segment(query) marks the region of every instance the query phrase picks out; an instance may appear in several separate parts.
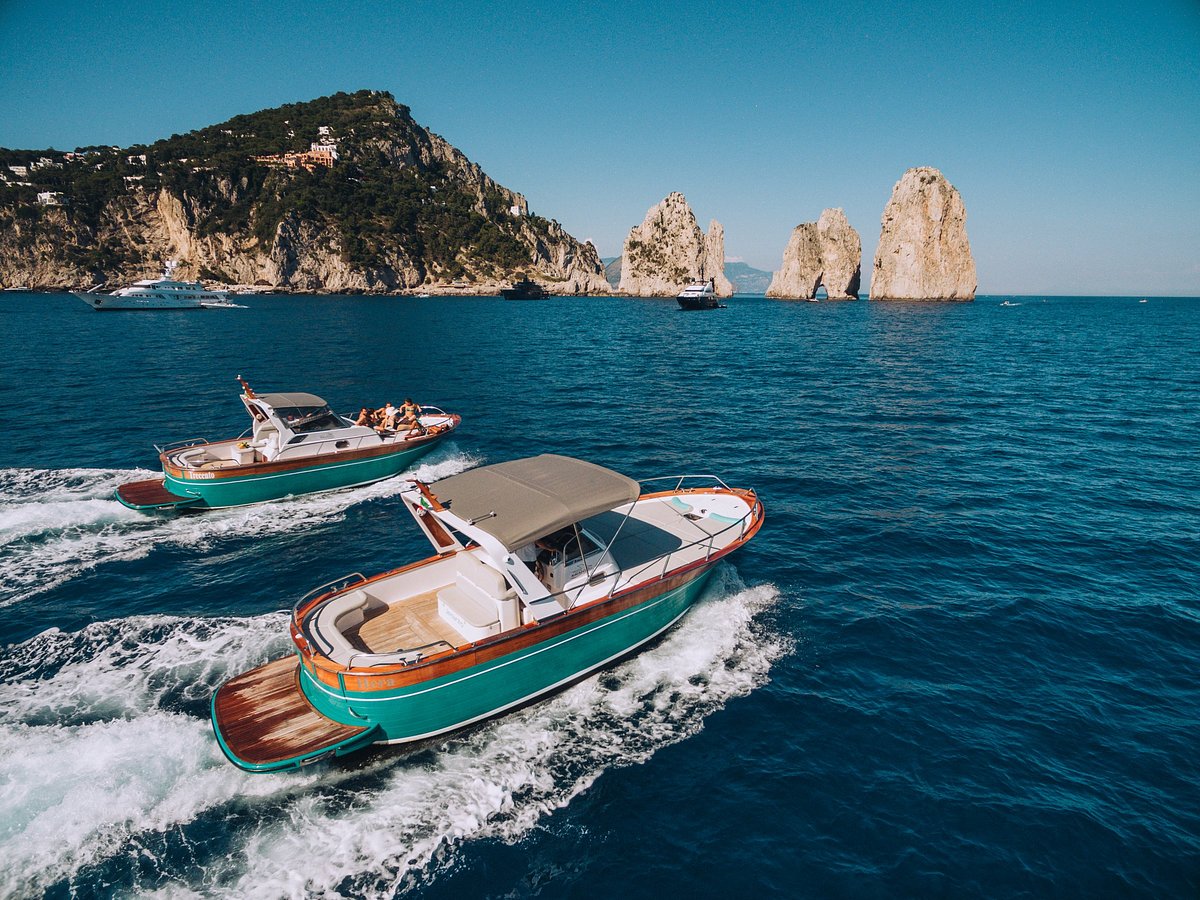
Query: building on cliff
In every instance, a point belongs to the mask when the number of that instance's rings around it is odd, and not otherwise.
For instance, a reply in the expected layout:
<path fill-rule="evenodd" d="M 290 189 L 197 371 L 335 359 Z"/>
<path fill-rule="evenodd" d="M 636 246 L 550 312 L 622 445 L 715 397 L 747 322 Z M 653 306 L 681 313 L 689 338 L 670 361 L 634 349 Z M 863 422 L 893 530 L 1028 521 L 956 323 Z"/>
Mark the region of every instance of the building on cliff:
<path fill-rule="evenodd" d="M 329 142 L 313 142 L 308 151 L 296 151 L 254 157 L 256 162 L 266 165 L 292 169 L 303 168 L 311 172 L 315 171 L 318 167 L 332 168 L 338 157 L 337 143 Z"/>

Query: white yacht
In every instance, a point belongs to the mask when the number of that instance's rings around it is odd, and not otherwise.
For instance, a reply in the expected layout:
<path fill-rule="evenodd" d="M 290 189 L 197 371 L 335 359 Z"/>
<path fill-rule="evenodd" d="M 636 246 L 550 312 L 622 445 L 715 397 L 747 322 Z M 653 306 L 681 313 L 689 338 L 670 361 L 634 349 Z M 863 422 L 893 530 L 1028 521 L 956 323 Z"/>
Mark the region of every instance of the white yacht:
<path fill-rule="evenodd" d="M 677 295 L 677 301 L 682 309 L 689 310 L 722 308 L 717 296 L 713 278 L 706 281 L 696 281 L 691 283 Z"/>
<path fill-rule="evenodd" d="M 140 280 L 131 285 L 108 294 L 98 292 L 98 287 L 85 292 L 72 292 L 97 311 L 116 310 L 153 310 L 176 309 L 231 308 L 237 306 L 229 300 L 228 292 L 207 289 L 199 282 L 176 281 L 173 276 L 177 265 L 176 261 L 167 261 L 162 278 Z"/>

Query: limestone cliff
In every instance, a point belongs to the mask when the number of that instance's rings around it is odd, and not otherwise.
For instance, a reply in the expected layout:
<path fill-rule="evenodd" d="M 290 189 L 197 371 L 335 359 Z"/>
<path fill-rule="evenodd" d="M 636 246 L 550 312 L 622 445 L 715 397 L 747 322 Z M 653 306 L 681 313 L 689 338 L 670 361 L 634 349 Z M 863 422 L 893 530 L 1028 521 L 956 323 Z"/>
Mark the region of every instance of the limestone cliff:
<path fill-rule="evenodd" d="M 781 269 L 775 274 L 767 291 L 767 297 L 790 299 L 811 299 L 823 284 L 830 299 L 857 299 L 861 273 L 861 241 L 859 235 L 849 224 L 842 209 L 824 209 L 817 223 L 802 223 L 795 228 L 784 251 Z"/>
<path fill-rule="evenodd" d="M 908 170 L 894 187 L 892 195 L 882 214 L 880 239 L 876 253 L 870 295 L 871 299 L 940 300 L 973 300 L 977 286 L 976 270 L 965 226 L 966 211 L 959 193 L 936 168 L 920 167 Z"/>
<path fill-rule="evenodd" d="M 569 236 L 558 223 L 530 213 L 524 197 L 496 183 L 456 148 L 415 122 L 405 108 L 386 93 L 363 91 L 262 111 L 141 148 L 91 148 L 71 155 L 53 151 L 4 151 L 0 176 L 10 180 L 0 192 L 0 284 L 58 288 L 123 283 L 160 272 L 166 258 L 179 261 L 179 275 L 215 282 L 303 292 L 377 292 L 431 290 L 454 284 L 457 291 L 483 293 L 524 275 L 539 280 L 556 293 L 609 293 L 596 249 Z M 20 185 L 8 178 L 7 165 L 26 161 L 48 159 Z M 58 193 L 47 206 L 42 191 Z"/>
<path fill-rule="evenodd" d="M 624 243 L 621 266 L 620 293 L 638 296 L 674 297 L 691 281 L 713 279 L 717 296 L 726 297 L 732 296 L 732 286 L 724 274 L 724 235 L 722 226 L 715 219 L 711 222 L 707 237 L 700 229 L 692 211 L 682 193 L 672 192 L 660 203 L 650 208 L 642 224 L 633 228 Z"/>

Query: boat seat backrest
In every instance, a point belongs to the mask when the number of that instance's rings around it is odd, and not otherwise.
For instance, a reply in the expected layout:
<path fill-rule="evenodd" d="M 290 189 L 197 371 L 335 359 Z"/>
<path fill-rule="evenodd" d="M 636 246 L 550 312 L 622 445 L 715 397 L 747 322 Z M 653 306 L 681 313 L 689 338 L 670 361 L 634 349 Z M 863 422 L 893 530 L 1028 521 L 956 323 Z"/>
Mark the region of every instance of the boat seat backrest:
<path fill-rule="evenodd" d="M 460 591 L 473 599 L 491 604 L 509 595 L 512 591 L 505 579 L 499 572 L 484 563 L 471 553 L 464 550 L 456 555 L 456 586 Z"/>
<path fill-rule="evenodd" d="M 355 590 L 331 601 L 319 611 L 313 621 L 312 635 L 321 651 L 327 654 L 332 660 L 344 664 L 349 664 L 352 656 L 363 654 L 363 649 L 353 644 L 346 636 L 346 632 L 363 624 L 366 613 L 386 605 L 382 601 L 362 590 Z"/>

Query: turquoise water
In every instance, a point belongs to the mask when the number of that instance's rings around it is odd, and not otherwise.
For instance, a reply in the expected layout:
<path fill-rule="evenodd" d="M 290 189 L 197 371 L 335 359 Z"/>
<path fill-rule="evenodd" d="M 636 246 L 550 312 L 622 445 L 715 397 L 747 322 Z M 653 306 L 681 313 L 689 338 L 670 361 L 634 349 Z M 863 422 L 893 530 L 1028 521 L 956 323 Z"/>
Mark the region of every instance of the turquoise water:
<path fill-rule="evenodd" d="M 0 804 L 0 895 L 100 896 L 187 891 L 218 895 L 493 896 L 1195 896 L 1200 888 L 1200 467 L 1200 300 L 1163 298 L 983 298 L 972 304 L 791 303 L 736 298 L 726 310 L 681 314 L 670 301 L 250 297 L 242 311 L 98 315 L 70 296 L 0 297 L 0 397 L 11 425 L 0 456 Z M 236 374 L 261 390 L 313 390 L 344 411 L 410 396 L 464 415 L 460 433 L 417 465 L 425 479 L 545 450 L 586 457 L 637 477 L 708 471 L 761 492 L 768 516 L 760 536 L 721 567 L 697 608 L 650 650 L 542 704 L 407 755 L 385 750 L 293 774 L 252 777 L 224 762 L 206 721 L 209 693 L 224 679 L 287 649 L 285 608 L 312 587 L 350 571 L 376 572 L 427 553 L 390 482 L 265 506 L 172 517 L 137 515 L 110 498 L 117 483 L 153 474 L 155 442 L 241 432 Z"/>

